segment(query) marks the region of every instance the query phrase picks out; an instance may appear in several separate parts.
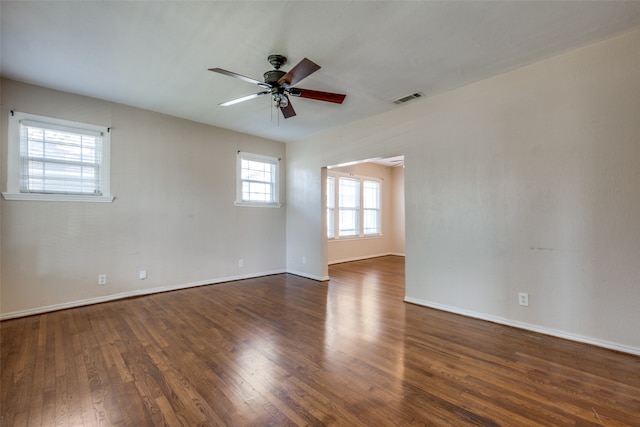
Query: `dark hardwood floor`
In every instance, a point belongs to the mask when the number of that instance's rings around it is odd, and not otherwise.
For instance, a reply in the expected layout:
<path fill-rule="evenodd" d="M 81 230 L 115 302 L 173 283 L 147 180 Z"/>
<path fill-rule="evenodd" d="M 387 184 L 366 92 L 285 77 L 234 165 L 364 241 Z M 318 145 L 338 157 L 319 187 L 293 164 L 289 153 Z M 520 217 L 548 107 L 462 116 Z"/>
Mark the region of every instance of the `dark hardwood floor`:
<path fill-rule="evenodd" d="M 256 426 L 313 425 L 396 426 L 400 425 L 483 426 L 640 426 L 640 357 L 615 352 L 404 303 L 404 258 L 391 256 L 330 266 L 331 282 L 323 283 L 285 274 L 202 287 L 118 301 L 1 322 L 1 375 L 0 418 L 3 426 Z"/>

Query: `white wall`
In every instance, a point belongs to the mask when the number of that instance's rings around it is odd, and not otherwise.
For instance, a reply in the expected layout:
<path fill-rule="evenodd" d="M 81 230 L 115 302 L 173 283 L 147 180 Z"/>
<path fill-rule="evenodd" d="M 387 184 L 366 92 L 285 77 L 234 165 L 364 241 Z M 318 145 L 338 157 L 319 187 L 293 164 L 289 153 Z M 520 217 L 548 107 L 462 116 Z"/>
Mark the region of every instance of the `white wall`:
<path fill-rule="evenodd" d="M 320 230 L 321 166 L 404 152 L 405 162 L 407 300 L 640 354 L 640 223 L 640 140 L 640 32 L 635 32 L 544 61 L 437 96 L 417 101 L 376 117 L 287 146 L 288 180 L 287 267 L 318 278 L 328 275 Z M 518 292 L 529 292 L 530 307 L 517 305 Z M 302 265 L 297 257 L 300 253 L 316 261 Z M 316 232 L 300 233 L 302 225 Z"/>
<path fill-rule="evenodd" d="M 285 270 L 285 209 L 235 207 L 236 152 L 240 150 L 284 158 L 286 148 L 282 143 L 250 136 L 152 112 L 2 79 L 2 129 L 6 129 L 9 110 L 14 110 L 112 127 L 111 144 L 111 189 L 116 198 L 113 203 L 69 203 L 63 202 L 1 201 L 1 287 L 0 316 L 6 317 L 112 298 Z M 7 135 L 2 131 L 2 171 L 6 171 Z M 108 285 L 98 286 L 96 276 L 101 273 L 107 273 Z M 147 280 L 138 280 L 138 272 L 141 268 L 149 271 Z M 1 188 L 6 190 L 6 175 L 2 173 Z M 244 259 L 245 268 L 238 268 L 238 259 Z M 286 201 L 283 184 L 280 199 Z"/>
<path fill-rule="evenodd" d="M 392 177 L 391 180 L 393 188 L 391 192 L 392 200 L 391 199 L 392 218 L 391 229 L 392 236 L 391 253 L 397 255 L 405 255 L 405 200 L 404 193 L 405 189 L 404 178 L 404 167 L 395 167 L 391 169 L 392 173 Z"/>
<path fill-rule="evenodd" d="M 381 181 L 381 235 L 374 237 L 333 239 L 328 241 L 328 260 L 329 264 L 392 254 L 404 254 L 404 247 L 399 251 L 394 250 L 398 241 L 403 240 L 404 229 L 397 226 L 395 216 L 403 211 L 404 206 L 398 207 L 394 205 L 396 198 L 395 191 L 405 191 L 402 187 L 398 189 L 394 179 L 393 168 L 387 167 L 373 163 L 360 163 L 348 166 L 332 168 L 330 173 L 349 174 L 359 177 L 375 178 Z M 404 215 L 400 219 L 404 224 Z M 396 236 L 399 232 L 403 236 Z"/>

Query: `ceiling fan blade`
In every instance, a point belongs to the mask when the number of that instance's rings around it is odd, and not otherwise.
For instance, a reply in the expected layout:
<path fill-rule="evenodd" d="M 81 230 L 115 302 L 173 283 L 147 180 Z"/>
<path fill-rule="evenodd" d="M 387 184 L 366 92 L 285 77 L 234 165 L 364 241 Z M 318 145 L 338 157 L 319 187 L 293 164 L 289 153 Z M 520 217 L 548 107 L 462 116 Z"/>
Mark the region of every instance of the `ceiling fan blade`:
<path fill-rule="evenodd" d="M 294 96 L 322 101 L 335 103 L 342 104 L 347 95 L 343 94 L 319 91 L 307 89 L 293 88 L 290 92 L 291 95 Z"/>
<path fill-rule="evenodd" d="M 278 84 L 282 84 L 285 82 L 292 86 L 308 76 L 321 68 L 321 67 L 310 60 L 305 58 L 301 61 L 288 72 L 278 80 Z"/>
<path fill-rule="evenodd" d="M 268 85 L 268 87 L 272 87 L 264 82 L 248 77 L 229 71 L 219 68 L 210 68 L 209 71 L 211 71 L 232 77 L 242 80 L 249 83 L 256 84 L 263 86 Z"/>
<path fill-rule="evenodd" d="M 285 119 L 295 116 L 296 116 L 296 113 L 292 106 L 292 105 L 289 99 L 289 102 L 287 106 L 285 107 L 280 107 L 280 108 Z"/>
<path fill-rule="evenodd" d="M 239 98 L 233 100 L 218 104 L 220 106 L 228 106 L 232 105 L 259 97 L 270 93 L 270 91 L 265 91 Z"/>

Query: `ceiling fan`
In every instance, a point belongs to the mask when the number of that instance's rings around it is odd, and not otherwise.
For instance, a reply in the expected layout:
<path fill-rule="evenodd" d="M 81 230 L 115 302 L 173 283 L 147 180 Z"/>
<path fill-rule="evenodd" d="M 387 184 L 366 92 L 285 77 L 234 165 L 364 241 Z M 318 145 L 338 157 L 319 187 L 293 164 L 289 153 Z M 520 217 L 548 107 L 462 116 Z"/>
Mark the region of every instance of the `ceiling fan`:
<path fill-rule="evenodd" d="M 265 90 L 254 94 L 239 98 L 219 104 L 221 106 L 228 106 L 270 94 L 273 98 L 274 106 L 280 109 L 285 119 L 296 115 L 288 96 L 298 97 L 341 104 L 347 95 L 292 87 L 297 83 L 322 67 L 305 58 L 301 61 L 288 72 L 283 71 L 279 68 L 287 62 L 286 57 L 278 54 L 268 55 L 268 62 L 275 68 L 264 73 L 264 82 L 219 68 L 212 68 L 208 70 L 232 77 L 251 83 L 256 84 Z"/>

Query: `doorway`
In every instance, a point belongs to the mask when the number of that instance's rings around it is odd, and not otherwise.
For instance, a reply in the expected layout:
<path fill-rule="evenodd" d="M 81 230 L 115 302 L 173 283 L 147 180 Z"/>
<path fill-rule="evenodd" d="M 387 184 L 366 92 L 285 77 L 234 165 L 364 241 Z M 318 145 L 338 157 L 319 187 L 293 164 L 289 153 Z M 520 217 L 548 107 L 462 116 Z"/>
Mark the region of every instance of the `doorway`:
<path fill-rule="evenodd" d="M 405 210 L 404 187 L 404 155 L 396 155 L 391 157 L 380 158 L 329 166 L 322 170 L 323 186 L 323 201 L 322 205 L 325 239 L 325 257 L 328 265 L 389 255 L 405 256 Z"/>

